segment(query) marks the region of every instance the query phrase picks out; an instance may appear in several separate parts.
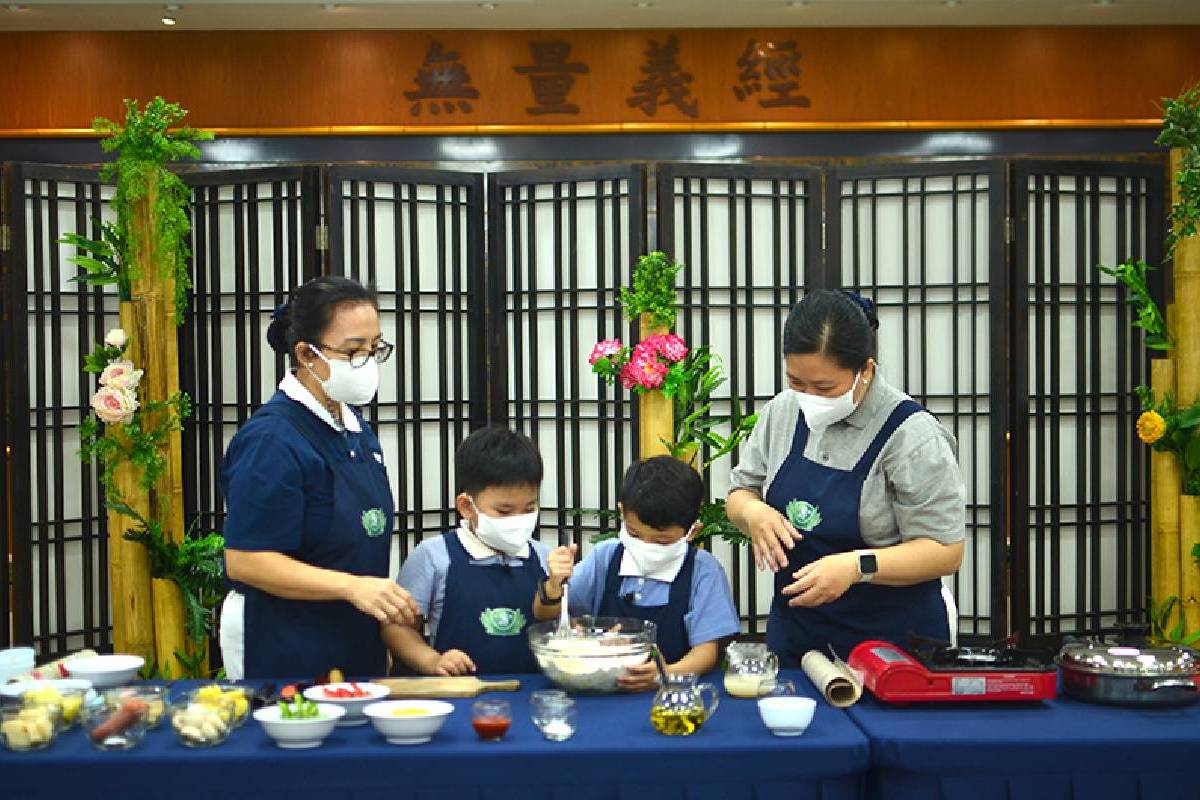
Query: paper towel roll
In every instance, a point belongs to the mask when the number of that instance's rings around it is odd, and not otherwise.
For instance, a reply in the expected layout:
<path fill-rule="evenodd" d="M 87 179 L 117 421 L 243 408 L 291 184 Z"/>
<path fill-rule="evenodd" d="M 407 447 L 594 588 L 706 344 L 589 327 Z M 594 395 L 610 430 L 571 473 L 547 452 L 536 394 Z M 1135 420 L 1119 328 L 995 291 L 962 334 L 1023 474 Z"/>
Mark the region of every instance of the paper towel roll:
<path fill-rule="evenodd" d="M 830 704 L 836 707 L 843 708 L 853 705 L 862 695 L 862 684 L 841 658 L 832 661 L 819 651 L 813 650 L 806 653 L 801 660 L 801 668 Z"/>

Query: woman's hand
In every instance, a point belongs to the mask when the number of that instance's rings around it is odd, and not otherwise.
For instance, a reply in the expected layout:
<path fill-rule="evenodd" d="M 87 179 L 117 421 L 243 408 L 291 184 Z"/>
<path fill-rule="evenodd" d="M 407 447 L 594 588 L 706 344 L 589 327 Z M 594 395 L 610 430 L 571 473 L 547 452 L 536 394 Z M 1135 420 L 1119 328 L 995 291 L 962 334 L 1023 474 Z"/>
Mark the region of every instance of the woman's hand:
<path fill-rule="evenodd" d="M 658 685 L 658 669 L 654 661 L 648 661 L 641 664 L 630 666 L 618 679 L 618 687 L 622 690 L 628 692 L 641 692 L 656 689 Z"/>
<path fill-rule="evenodd" d="M 781 594 L 790 598 L 788 605 L 794 607 L 814 607 L 826 604 L 840 598 L 859 578 L 859 573 L 857 553 L 852 551 L 828 555 L 806 565 L 793 574 L 795 581 L 782 589 Z"/>
<path fill-rule="evenodd" d="M 373 617 L 382 623 L 389 622 L 412 626 L 420 612 L 411 595 L 391 579 L 366 576 L 352 576 L 345 598 L 360 611 Z"/>
<path fill-rule="evenodd" d="M 460 676 L 472 674 L 476 671 L 476 666 L 467 654 L 461 650 L 451 649 L 441 654 L 435 663 L 433 669 L 433 674 L 440 676 Z"/>
<path fill-rule="evenodd" d="M 748 532 L 752 542 L 756 566 L 761 570 L 766 569 L 776 571 L 785 567 L 789 559 L 784 549 L 790 550 L 796 542 L 800 541 L 803 537 L 787 519 L 775 509 L 764 501 L 758 500 L 744 514 L 749 528 Z"/>

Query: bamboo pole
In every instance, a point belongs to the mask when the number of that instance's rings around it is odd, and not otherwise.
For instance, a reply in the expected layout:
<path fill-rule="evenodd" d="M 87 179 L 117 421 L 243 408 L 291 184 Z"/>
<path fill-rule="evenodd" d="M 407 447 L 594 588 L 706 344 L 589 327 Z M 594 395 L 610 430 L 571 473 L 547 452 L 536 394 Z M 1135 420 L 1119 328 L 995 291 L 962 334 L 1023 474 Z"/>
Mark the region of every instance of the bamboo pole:
<path fill-rule="evenodd" d="M 143 403 L 167 400 L 178 391 L 178 352 L 174 302 L 173 254 L 159 252 L 157 248 L 159 220 L 153 210 L 158 196 L 158 180 L 151 176 L 144 196 L 134 202 L 130 233 L 135 268 L 139 277 L 132 283 L 136 323 L 133 336 L 142 342 L 140 367 L 145 372 L 140 389 Z M 190 652 L 184 624 L 184 606 L 177 586 L 169 579 L 156 579 L 152 581 L 156 657 L 160 667 L 169 667 L 172 676 L 179 676 L 183 671 L 174 654 Z M 155 518 L 162 523 L 164 535 L 175 542 L 181 542 L 184 535 L 181 436 L 178 431 L 169 434 L 165 456 L 167 469 L 151 491 L 151 509 Z M 160 419 L 150 419 L 147 424 L 156 425 Z"/>
<path fill-rule="evenodd" d="M 149 665 L 156 656 L 152 595 L 148 553 L 142 544 L 125 540 L 124 533 L 138 525 L 135 520 L 110 509 L 108 513 L 110 580 L 112 599 L 113 641 L 115 651 L 143 656 Z M 143 516 L 149 515 L 149 497 L 139 484 L 137 467 L 126 461 L 122 461 L 114 468 L 113 487 L 127 505 Z M 134 304 L 126 299 L 120 303 L 119 315 L 121 326 L 128 332 L 136 324 Z M 124 356 L 137 364 L 141 357 L 141 341 L 133 337 Z"/>
<path fill-rule="evenodd" d="M 1177 400 L 1181 406 L 1189 405 L 1200 397 L 1200 236 L 1191 236 L 1177 241 L 1173 258 L 1176 322 L 1175 336 Z M 1192 547 L 1200 543 L 1200 497 L 1183 495 L 1180 504 L 1181 597 L 1188 629 L 1192 631 L 1200 630 L 1200 571 L 1191 558 Z M 1179 191 L 1174 179 L 1182 169 L 1183 149 L 1173 148 L 1171 152 L 1172 196 L 1173 203 L 1179 202 Z"/>
<path fill-rule="evenodd" d="M 673 400 L 666 397 L 660 390 L 653 390 L 639 396 L 639 458 L 644 459 L 656 456 L 669 454 L 668 444 L 674 442 Z M 643 340 L 653 335 L 668 333 L 666 328 L 653 326 L 649 314 L 642 314 L 639 319 L 639 326 Z"/>
<path fill-rule="evenodd" d="M 1163 451 L 1151 451 L 1151 515 L 1152 597 L 1158 604 L 1173 596 L 1177 597 L 1181 594 L 1180 525 L 1180 497 L 1181 473 L 1175 454 Z M 1151 386 L 1157 398 L 1175 392 L 1175 365 L 1172 359 L 1154 359 L 1151 363 Z"/>

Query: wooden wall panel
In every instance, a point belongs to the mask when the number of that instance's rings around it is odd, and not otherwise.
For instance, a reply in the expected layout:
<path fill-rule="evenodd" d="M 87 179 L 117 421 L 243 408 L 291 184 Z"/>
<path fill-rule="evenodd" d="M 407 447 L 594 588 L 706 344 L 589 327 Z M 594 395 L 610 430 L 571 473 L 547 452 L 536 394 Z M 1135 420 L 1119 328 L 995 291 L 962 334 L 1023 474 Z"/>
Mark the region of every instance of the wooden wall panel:
<path fill-rule="evenodd" d="M 1027 119 L 1123 123 L 1159 117 L 1158 101 L 1200 76 L 1200 26 L 1178 27 L 816 29 L 633 31 L 480 31 L 70 32 L 0 33 L 0 131 L 88 128 L 94 115 L 117 116 L 121 98 L 163 95 L 190 108 L 192 124 L 217 129 L 264 129 L 345 126 L 560 126 L 683 123 L 696 126 L 777 123 L 800 125 L 897 123 L 986 125 Z M 737 100 L 738 58 L 751 40 L 795 43 L 800 53 L 799 93 L 811 99 L 808 107 L 761 108 L 755 99 Z M 414 79 L 434 39 L 459 55 L 480 95 L 469 112 L 415 114 L 404 92 L 417 89 Z M 641 74 L 649 39 L 663 40 L 677 36 L 679 67 L 695 76 L 689 88 L 698 105 L 695 118 L 665 104 L 651 117 L 626 102 Z M 567 99 L 579 107 L 579 114 L 530 115 L 526 107 L 534 105 L 530 80 L 513 69 L 532 62 L 528 43 L 561 40 L 572 45 L 568 61 L 585 63 L 590 72 L 578 75 Z"/>

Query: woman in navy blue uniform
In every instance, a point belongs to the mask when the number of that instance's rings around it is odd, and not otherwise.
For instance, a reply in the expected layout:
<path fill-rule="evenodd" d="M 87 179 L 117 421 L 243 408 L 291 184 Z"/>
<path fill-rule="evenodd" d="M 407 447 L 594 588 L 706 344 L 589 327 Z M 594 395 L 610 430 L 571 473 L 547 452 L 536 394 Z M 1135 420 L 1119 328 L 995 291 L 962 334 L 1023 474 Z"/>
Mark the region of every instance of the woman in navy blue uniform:
<path fill-rule="evenodd" d="M 222 610 L 222 651 L 230 677 L 315 676 L 336 667 L 353 677 L 386 675 L 387 655 L 380 634 L 380 623 L 412 621 L 415 609 L 411 597 L 388 577 L 394 503 L 379 441 L 355 407 L 369 403 L 378 389 L 380 363 L 387 361 L 393 346 L 382 340 L 375 295 L 355 281 L 341 277 L 321 277 L 298 287 L 290 303 L 276 311 L 266 336 L 273 349 L 290 357 L 293 370 L 283 378 L 275 395 L 247 421 L 231 441 L 222 464 L 221 483 L 228 509 L 224 533 L 226 570 L 232 589 Z"/>
<path fill-rule="evenodd" d="M 881 638 L 905 647 L 911 634 L 950 641 L 947 611 L 941 595 L 941 577 L 955 573 L 961 563 L 965 530 L 965 488 L 955 456 L 955 440 L 935 417 L 902 392 L 887 384 L 877 364 L 877 319 L 870 301 L 850 292 L 823 290 L 811 292 L 791 310 L 784 330 L 783 347 L 789 388 L 767 403 L 731 477 L 727 508 L 730 521 L 751 537 L 757 566 L 775 571 L 775 592 L 768 622 L 767 641 L 783 663 L 794 666 L 807 650 L 834 648 L 843 659 L 861 641 Z"/>

